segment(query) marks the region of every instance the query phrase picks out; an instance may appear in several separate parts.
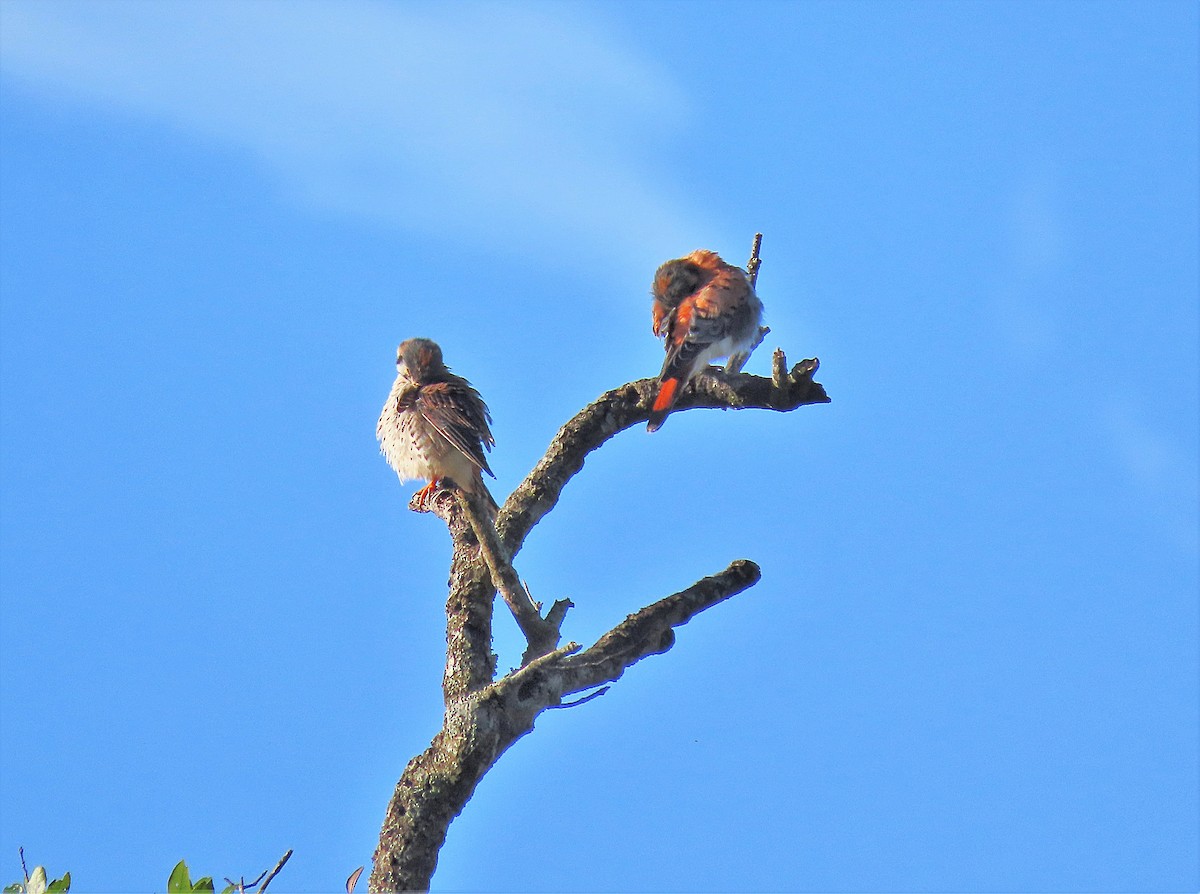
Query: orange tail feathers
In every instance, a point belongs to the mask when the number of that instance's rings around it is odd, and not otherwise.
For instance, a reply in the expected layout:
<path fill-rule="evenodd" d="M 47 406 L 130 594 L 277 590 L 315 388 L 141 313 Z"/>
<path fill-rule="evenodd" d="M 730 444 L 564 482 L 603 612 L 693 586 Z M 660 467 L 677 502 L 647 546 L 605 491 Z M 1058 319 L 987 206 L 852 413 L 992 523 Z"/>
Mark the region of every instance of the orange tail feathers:
<path fill-rule="evenodd" d="M 657 431 L 665 421 L 677 399 L 681 384 L 680 378 L 671 377 L 661 381 L 658 393 L 652 406 L 647 428 L 648 433 Z"/>

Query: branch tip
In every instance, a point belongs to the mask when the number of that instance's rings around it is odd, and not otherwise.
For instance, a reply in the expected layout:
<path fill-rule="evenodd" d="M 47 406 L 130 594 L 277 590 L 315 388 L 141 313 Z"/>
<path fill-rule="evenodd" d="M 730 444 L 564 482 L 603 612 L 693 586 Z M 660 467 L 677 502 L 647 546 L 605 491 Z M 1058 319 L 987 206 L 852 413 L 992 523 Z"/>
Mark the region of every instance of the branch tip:
<path fill-rule="evenodd" d="M 554 705 L 549 705 L 547 709 L 561 709 L 570 708 L 582 705 L 603 695 L 609 691 L 612 686 L 606 685 L 586 696 L 571 702 Z"/>
<path fill-rule="evenodd" d="M 293 849 L 289 848 L 276 865 L 267 876 L 259 889 L 259 894 L 263 894 L 270 883 L 281 870 L 293 854 Z"/>
<path fill-rule="evenodd" d="M 820 365 L 818 358 L 810 358 L 797 363 L 793 368 L 791 374 L 793 379 L 804 378 L 811 379 L 819 369 Z"/>
<path fill-rule="evenodd" d="M 565 599 L 556 600 L 547 614 L 545 619 L 546 623 L 556 630 L 560 630 L 563 621 L 568 610 L 576 606 L 570 599 L 564 598 Z"/>
<path fill-rule="evenodd" d="M 761 567 L 753 561 L 748 559 L 739 559 L 731 563 L 728 570 L 734 574 L 751 583 L 757 583 L 761 578 Z"/>
<path fill-rule="evenodd" d="M 751 255 L 746 268 L 748 276 L 752 287 L 756 285 L 757 276 L 761 264 L 760 251 L 763 235 L 762 233 L 756 233 L 753 240 Z"/>
<path fill-rule="evenodd" d="M 777 348 L 774 352 L 772 358 L 772 381 L 777 390 L 785 387 L 787 380 L 787 365 L 786 356 L 782 348 Z"/>
<path fill-rule="evenodd" d="M 579 643 L 572 642 L 531 660 L 512 674 L 511 679 L 524 675 L 531 675 L 552 664 L 578 652 L 582 647 Z"/>

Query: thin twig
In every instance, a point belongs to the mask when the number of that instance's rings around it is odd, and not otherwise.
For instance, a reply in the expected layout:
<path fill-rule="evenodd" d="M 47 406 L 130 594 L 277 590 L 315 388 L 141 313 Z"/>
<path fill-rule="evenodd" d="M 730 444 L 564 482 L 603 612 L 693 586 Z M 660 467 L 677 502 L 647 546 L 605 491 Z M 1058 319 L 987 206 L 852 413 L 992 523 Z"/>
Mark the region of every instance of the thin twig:
<path fill-rule="evenodd" d="M 747 264 L 746 268 L 751 287 L 755 289 L 761 261 L 760 252 L 763 235 L 762 233 L 756 233 L 753 240 L 751 256 Z M 743 365 L 760 345 L 771 330 L 765 326 L 761 326 L 754 342 L 745 353 L 745 357 L 742 361 Z"/>
<path fill-rule="evenodd" d="M 612 686 L 607 685 L 586 696 L 571 702 L 555 705 L 548 706 L 548 709 L 559 709 L 570 708 L 582 705 L 605 694 Z"/>
<path fill-rule="evenodd" d="M 293 849 L 288 849 L 274 868 L 266 877 L 258 891 L 258 894 L 263 894 L 266 890 L 269 884 L 280 871 L 286 863 L 293 853 Z"/>
<path fill-rule="evenodd" d="M 541 620 L 536 602 L 520 580 L 497 537 L 493 526 L 476 512 L 468 495 L 463 493 L 468 517 L 495 586 L 510 609 L 527 640 L 536 637 L 536 628 Z"/>
<path fill-rule="evenodd" d="M 755 287 L 759 268 L 761 266 L 760 251 L 763 233 L 756 233 L 753 242 L 751 256 L 746 268 L 752 288 Z"/>
<path fill-rule="evenodd" d="M 554 650 L 560 640 L 559 628 L 570 602 L 561 600 L 555 602 L 547 618 L 543 619 L 539 612 L 540 606 L 516 573 L 491 521 L 477 510 L 472 497 L 463 492 L 466 513 L 491 576 L 492 582 L 510 610 L 527 642 L 527 648 L 522 659 L 523 664 Z"/>
<path fill-rule="evenodd" d="M 25 884 L 29 882 L 30 878 L 28 873 L 24 856 L 24 851 L 23 846 L 19 846 L 19 852 L 20 858 Z"/>
<path fill-rule="evenodd" d="M 558 663 L 563 659 L 580 651 L 582 647 L 579 643 L 571 642 L 537 658 L 530 661 L 517 670 L 493 684 L 498 688 L 506 686 L 523 685 L 546 669 Z"/>

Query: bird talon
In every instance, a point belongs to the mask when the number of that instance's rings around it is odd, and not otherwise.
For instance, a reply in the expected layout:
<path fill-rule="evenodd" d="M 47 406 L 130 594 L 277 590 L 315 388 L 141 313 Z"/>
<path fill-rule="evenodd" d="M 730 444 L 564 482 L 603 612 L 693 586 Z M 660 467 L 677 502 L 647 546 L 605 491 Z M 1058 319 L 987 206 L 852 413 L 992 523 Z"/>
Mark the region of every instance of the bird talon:
<path fill-rule="evenodd" d="M 441 482 L 441 478 L 434 478 L 426 485 L 419 490 L 414 494 L 413 501 L 420 511 L 429 511 L 437 491 Z"/>

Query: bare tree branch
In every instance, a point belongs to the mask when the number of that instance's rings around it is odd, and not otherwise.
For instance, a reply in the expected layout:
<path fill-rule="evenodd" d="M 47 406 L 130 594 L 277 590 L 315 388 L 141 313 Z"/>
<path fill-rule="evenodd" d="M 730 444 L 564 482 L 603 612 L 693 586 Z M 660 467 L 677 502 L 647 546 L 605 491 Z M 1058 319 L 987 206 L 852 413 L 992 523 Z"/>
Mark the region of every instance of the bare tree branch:
<path fill-rule="evenodd" d="M 657 379 L 643 379 L 606 392 L 563 426 L 553 439 L 544 457 L 509 497 L 500 510 L 496 526 L 502 542 L 511 557 L 516 555 L 532 527 L 553 508 L 567 482 L 582 469 L 587 454 L 624 429 L 646 422 L 656 393 Z M 789 373 L 777 379 L 744 374 L 728 375 L 712 366 L 684 389 L 673 412 L 696 408 L 746 409 L 755 408 L 786 412 L 804 405 L 830 402 L 824 388 L 811 378 L 820 366 L 816 358 L 798 363 Z M 782 350 L 777 350 L 775 363 L 787 366 Z"/>
<path fill-rule="evenodd" d="M 763 233 L 756 233 L 753 240 L 751 255 L 746 267 L 746 270 L 752 287 L 756 286 L 759 269 L 761 265 L 760 251 L 763 237 Z"/>
<path fill-rule="evenodd" d="M 760 578 L 757 565 L 742 559 L 721 572 L 633 614 L 584 652 L 574 642 L 539 657 L 492 684 L 447 702 L 444 724 L 427 750 L 410 761 L 397 785 L 386 813 L 368 889 L 374 892 L 427 890 L 451 821 L 461 812 L 480 780 L 510 746 L 533 729 L 535 719 L 543 710 L 560 705 L 564 695 L 618 679 L 626 669 L 646 656 L 667 651 L 675 643 L 673 629 L 686 623 L 696 614 L 753 585 Z"/>
<path fill-rule="evenodd" d="M 587 455 L 620 431 L 646 421 L 657 390 L 657 379 L 642 379 L 605 393 L 561 427 L 541 460 L 501 507 L 494 526 L 468 494 L 442 489 L 429 501 L 412 501 L 411 509 L 432 512 L 446 522 L 453 546 L 447 604 L 447 658 L 443 687 L 446 707 L 442 727 L 426 750 L 409 761 L 387 808 L 368 886 L 371 892 L 427 890 L 451 821 L 460 813 L 484 775 L 513 743 L 532 730 L 537 716 L 545 709 L 579 705 L 597 697 L 639 660 L 672 648 L 676 630 L 701 612 L 749 588 L 761 578 L 757 564 L 738 559 L 725 569 L 630 615 L 585 651 L 577 642 L 559 646 L 561 623 L 572 604 L 567 598 L 555 601 L 545 616 L 511 563 L 531 529 L 556 505 L 566 484 L 582 469 Z M 812 379 L 820 364 L 813 358 L 789 368 L 782 350 L 775 350 L 770 378 L 710 369 L 693 380 L 681 394 L 674 412 L 697 408 L 792 410 L 804 405 L 830 402 L 823 387 Z M 491 644 L 494 598 L 499 591 L 528 643 L 520 668 L 498 680 Z M 754 284 L 760 263 L 761 234 L 756 234 L 747 271 Z M 598 687 L 602 689 L 563 706 L 563 696 Z M 770 331 L 762 327 L 758 342 Z"/>
<path fill-rule="evenodd" d="M 567 702 L 557 705 L 551 705 L 546 709 L 566 709 L 583 705 L 606 694 L 612 687 L 608 685 L 605 685 L 585 696 L 571 702 Z"/>
<path fill-rule="evenodd" d="M 757 564 L 748 560 L 737 560 L 720 573 L 705 578 L 682 591 L 664 598 L 632 615 L 603 636 L 591 647 L 570 657 L 562 663 L 564 674 L 563 695 L 577 692 L 619 679 L 628 668 L 643 658 L 668 651 L 675 643 L 674 629 L 688 623 L 694 616 L 747 589 L 759 581 L 761 573 Z"/>
<path fill-rule="evenodd" d="M 428 889 L 450 822 L 460 813 L 479 781 L 503 750 L 497 737 L 495 724 L 487 717 L 472 718 L 480 700 L 477 693 L 448 706 L 444 726 L 434 737 L 429 748 L 409 762 L 397 785 L 386 812 L 367 888 L 373 892 L 424 891 Z"/>
<path fill-rule="evenodd" d="M 266 876 L 258 890 L 258 894 L 264 894 L 267 888 L 270 883 L 282 869 L 293 853 L 293 849 L 288 849 L 275 866 Z"/>
<path fill-rule="evenodd" d="M 478 507 L 470 505 L 470 497 L 463 492 L 462 496 L 468 503 L 468 515 L 493 583 L 509 608 L 527 642 L 528 647 L 522 658 L 522 665 L 555 649 L 560 639 L 560 628 L 567 611 L 574 604 L 565 599 L 556 601 L 544 619 L 540 615 L 541 604 L 536 603 L 514 569 L 504 547 L 500 542 L 495 529 L 485 514 L 478 511 Z"/>
<path fill-rule="evenodd" d="M 486 515 L 467 493 L 455 489 L 445 488 L 435 493 L 432 499 L 413 497 L 409 506 L 412 511 L 433 513 L 447 523 L 453 547 L 447 606 L 447 663 L 443 686 L 447 701 L 481 688 L 495 679 L 496 657 L 491 649 L 492 604 L 495 593 L 501 594 L 526 639 L 528 647 L 522 658 L 522 664 L 553 650 L 558 644 L 560 627 L 568 609 L 573 606 L 569 599 L 556 600 L 543 620 L 539 607 L 520 580 Z"/>
<path fill-rule="evenodd" d="M 753 240 L 751 255 L 746 267 L 747 274 L 752 288 L 756 287 L 758 275 L 761 264 L 760 252 L 763 234 L 756 233 Z M 746 361 L 765 339 L 771 330 L 766 326 L 760 326 L 756 339 L 745 354 Z"/>
<path fill-rule="evenodd" d="M 703 579 L 684 590 L 662 599 L 628 617 L 586 650 L 580 652 L 578 644 L 572 643 L 510 674 L 495 684 L 496 691 L 503 695 L 516 688 L 522 702 L 538 704 L 537 711 L 560 705 L 562 696 L 616 681 L 630 667 L 646 656 L 667 652 L 675 642 L 674 628 L 684 625 L 697 614 L 743 591 L 756 583 L 761 575 L 759 567 L 749 560 L 737 560 L 720 573 Z"/>
<path fill-rule="evenodd" d="M 443 692 L 447 706 L 486 686 L 495 678 L 496 658 L 491 648 L 494 589 L 487 566 L 480 558 L 480 546 L 465 507 L 456 490 L 444 489 L 437 492 L 431 501 L 419 501 L 415 496 L 409 506 L 416 511 L 430 511 L 446 522 L 453 545 L 447 603 L 447 658 L 443 681 Z"/>

